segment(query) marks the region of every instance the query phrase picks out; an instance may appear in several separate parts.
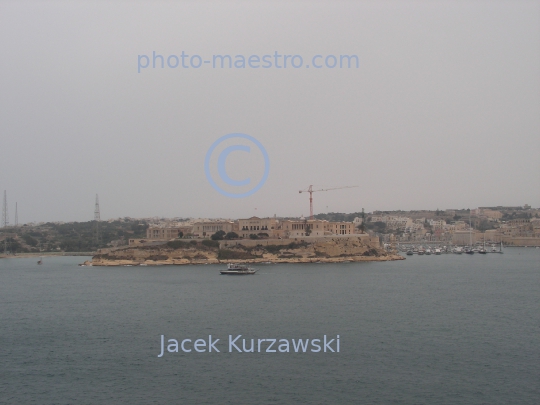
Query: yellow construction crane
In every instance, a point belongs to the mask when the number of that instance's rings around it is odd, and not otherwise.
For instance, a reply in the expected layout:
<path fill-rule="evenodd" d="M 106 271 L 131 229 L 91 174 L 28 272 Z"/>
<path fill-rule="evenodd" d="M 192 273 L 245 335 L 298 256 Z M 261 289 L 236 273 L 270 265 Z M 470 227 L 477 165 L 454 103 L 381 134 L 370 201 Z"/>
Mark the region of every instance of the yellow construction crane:
<path fill-rule="evenodd" d="M 305 190 L 300 190 L 299 193 L 305 192 L 309 192 L 310 194 L 310 219 L 313 220 L 313 201 L 312 194 L 313 192 L 326 191 L 341 189 L 360 187 L 358 186 L 347 186 L 331 188 L 315 190 L 313 190 L 313 185 L 311 185 Z"/>

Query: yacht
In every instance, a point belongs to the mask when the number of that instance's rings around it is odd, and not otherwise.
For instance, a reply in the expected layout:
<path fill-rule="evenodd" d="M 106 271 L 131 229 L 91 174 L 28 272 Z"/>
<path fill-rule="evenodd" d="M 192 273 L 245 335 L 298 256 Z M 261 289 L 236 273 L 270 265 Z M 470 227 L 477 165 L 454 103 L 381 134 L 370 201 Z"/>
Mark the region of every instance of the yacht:
<path fill-rule="evenodd" d="M 240 264 L 235 264 L 229 263 L 226 270 L 220 270 L 220 274 L 225 275 L 245 275 L 254 274 L 258 271 L 251 268 L 246 265 Z"/>
<path fill-rule="evenodd" d="M 441 250 L 440 248 L 436 248 L 435 251 L 435 255 L 441 255 Z"/>
<path fill-rule="evenodd" d="M 475 252 L 472 246 L 472 227 L 470 211 L 469 212 L 469 236 L 470 248 L 469 246 L 465 246 L 464 250 L 466 254 L 474 254 Z"/>
<path fill-rule="evenodd" d="M 486 248 L 485 247 L 485 235 L 484 233 L 484 238 L 483 245 L 478 251 L 478 253 L 482 254 L 486 254 L 487 252 Z"/>

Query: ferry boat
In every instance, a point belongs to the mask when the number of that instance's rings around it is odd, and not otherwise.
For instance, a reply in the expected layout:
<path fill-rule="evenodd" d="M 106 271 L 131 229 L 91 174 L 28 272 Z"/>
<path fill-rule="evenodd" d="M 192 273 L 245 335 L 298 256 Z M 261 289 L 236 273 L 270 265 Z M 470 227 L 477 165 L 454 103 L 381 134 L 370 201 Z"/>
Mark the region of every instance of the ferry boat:
<path fill-rule="evenodd" d="M 258 271 L 254 269 L 242 264 L 235 264 L 229 263 L 226 270 L 220 270 L 220 274 L 225 275 L 243 275 L 254 274 Z"/>

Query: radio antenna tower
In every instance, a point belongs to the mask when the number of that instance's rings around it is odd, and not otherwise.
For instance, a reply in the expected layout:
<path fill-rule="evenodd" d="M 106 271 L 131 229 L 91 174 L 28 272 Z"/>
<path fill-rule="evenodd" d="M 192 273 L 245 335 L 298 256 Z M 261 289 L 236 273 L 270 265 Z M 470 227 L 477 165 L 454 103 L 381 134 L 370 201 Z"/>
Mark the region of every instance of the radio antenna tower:
<path fill-rule="evenodd" d="M 14 226 L 17 227 L 18 227 L 18 204 L 16 201 L 15 212 L 15 219 Z"/>
<path fill-rule="evenodd" d="M 9 226 L 8 213 L 7 198 L 7 194 L 5 190 L 4 191 L 3 205 L 2 216 L 2 227 L 4 227 L 4 228 Z"/>
<path fill-rule="evenodd" d="M 98 194 L 96 194 L 95 208 L 94 213 L 94 222 L 95 220 L 94 229 L 94 237 L 96 245 L 99 246 L 100 242 L 101 242 L 100 227 L 100 210 L 99 203 Z"/>
<path fill-rule="evenodd" d="M 3 204 L 2 217 L 2 227 L 6 228 L 9 225 L 8 220 L 8 218 L 7 195 L 5 189 L 4 192 Z M 4 235 L 4 254 L 7 255 L 8 251 L 8 244 L 7 235 Z"/>

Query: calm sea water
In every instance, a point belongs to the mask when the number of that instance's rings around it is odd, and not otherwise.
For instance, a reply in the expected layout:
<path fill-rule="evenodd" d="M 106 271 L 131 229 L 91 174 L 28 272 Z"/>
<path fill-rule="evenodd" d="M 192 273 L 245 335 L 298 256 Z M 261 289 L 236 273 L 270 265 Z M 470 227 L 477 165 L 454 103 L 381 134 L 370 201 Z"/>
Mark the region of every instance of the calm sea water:
<path fill-rule="evenodd" d="M 220 266 L 136 267 L 106 268 L 77 266 L 85 257 L 45 258 L 43 266 L 36 266 L 36 259 L 0 259 L 0 404 L 452 404 L 540 404 L 540 249 L 507 248 L 505 254 L 414 256 L 400 262 L 293 265 L 259 265 L 258 275 L 241 277 L 219 276 Z M 223 344 L 230 334 L 253 338 L 317 338 L 340 335 L 340 353 L 167 353 L 160 359 L 160 335 L 175 339 L 218 337 Z"/>

